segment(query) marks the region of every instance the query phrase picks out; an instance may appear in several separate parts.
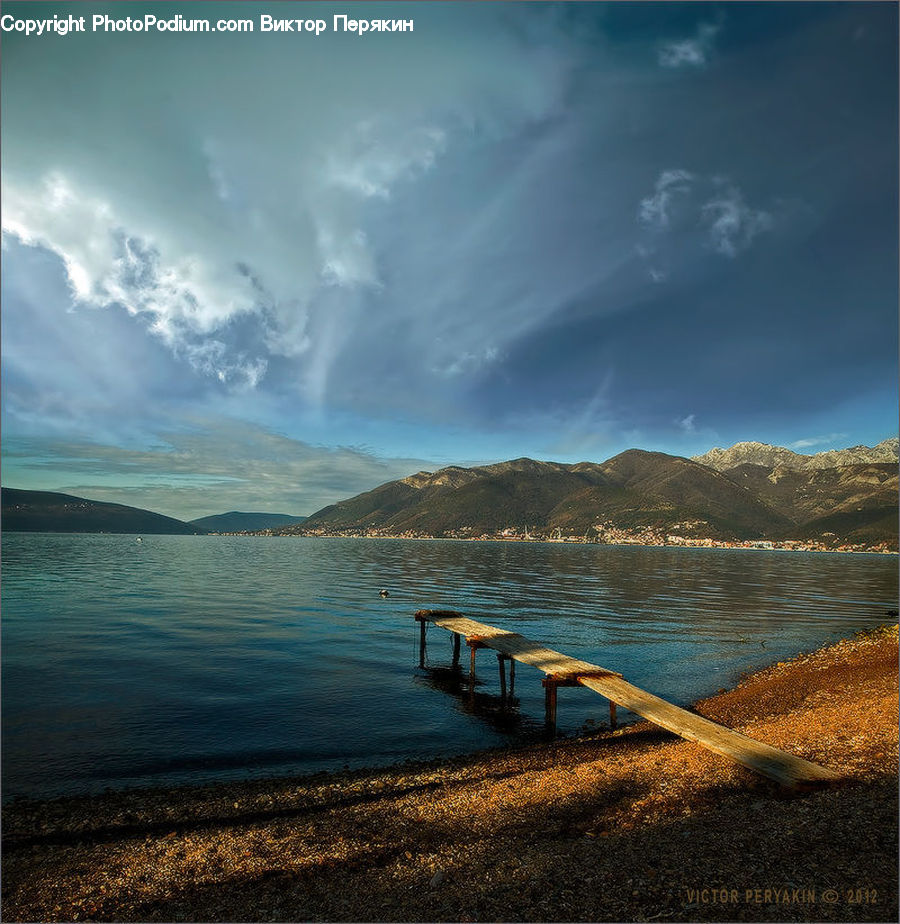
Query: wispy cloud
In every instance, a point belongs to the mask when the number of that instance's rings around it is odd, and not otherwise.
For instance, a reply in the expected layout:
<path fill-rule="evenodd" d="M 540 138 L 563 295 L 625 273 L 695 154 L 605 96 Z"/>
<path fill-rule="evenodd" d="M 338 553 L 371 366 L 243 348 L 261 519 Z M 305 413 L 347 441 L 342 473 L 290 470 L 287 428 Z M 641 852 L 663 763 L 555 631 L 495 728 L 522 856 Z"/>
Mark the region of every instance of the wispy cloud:
<path fill-rule="evenodd" d="M 233 509 L 309 514 L 326 505 L 434 465 L 426 459 L 382 458 L 364 447 L 322 447 L 292 439 L 261 427 L 236 421 L 196 420 L 193 427 L 161 433 L 156 444 L 145 448 L 127 448 L 105 444 L 36 438 L 21 438 L 4 445 L 4 483 L 13 486 L 40 485 L 97 500 L 127 503 L 185 520 Z"/>
<path fill-rule="evenodd" d="M 193 414 L 252 419 L 298 440 L 335 446 L 369 439 L 383 457 L 504 458 L 564 445 L 586 455 L 613 452 L 627 439 L 659 446 L 696 443 L 712 428 L 812 414 L 784 428 L 786 439 L 851 427 L 847 395 L 895 410 L 896 350 L 896 276 L 884 236 L 896 223 L 896 167 L 889 155 L 896 130 L 896 92 L 881 78 L 893 59 L 896 10 L 876 3 L 847 12 L 811 6 L 788 23 L 775 7 L 660 9 L 634 4 L 422 4 L 414 33 L 365 37 L 328 33 L 312 41 L 281 33 L 248 35 L 86 34 L 47 44 L 10 32 L 3 54 L 3 446 L 25 435 L 135 447 Z M 103 479 L 53 469 L 54 486 L 98 486 Z M 618 373 L 599 404 L 590 401 L 612 361 Z M 118 483 L 139 493 L 145 485 L 117 472 Z M 351 467 L 340 497 L 360 488 Z M 693 414 L 699 435 L 679 425 Z M 739 272 L 751 255 L 758 272 Z M 864 42 L 849 39 L 864 24 Z"/>
<path fill-rule="evenodd" d="M 788 448 L 797 451 L 803 451 L 815 447 L 833 445 L 847 438 L 848 433 L 832 433 L 827 435 L 801 439 L 789 444 Z"/>
<path fill-rule="evenodd" d="M 497 361 L 501 356 L 501 352 L 495 347 L 489 346 L 477 351 L 465 352 L 444 366 L 436 365 L 433 370 L 442 376 L 451 377 L 475 373 Z"/>
<path fill-rule="evenodd" d="M 669 229 L 673 221 L 673 214 L 678 204 L 686 201 L 691 194 L 695 180 L 694 174 L 682 169 L 669 169 L 662 172 L 657 179 L 653 194 L 641 200 L 639 210 L 639 222 L 652 231 L 661 232 Z"/>
<path fill-rule="evenodd" d="M 706 66 L 713 50 L 714 40 L 721 27 L 718 23 L 700 23 L 695 34 L 690 38 L 666 42 L 658 49 L 658 62 L 662 67 L 671 68 L 693 67 L 697 68 Z"/>
<path fill-rule="evenodd" d="M 507 13 L 486 8 L 462 15 L 437 10 L 432 27 L 403 40 L 357 46 L 328 35 L 299 55 L 286 37 L 242 37 L 238 67 L 229 41 L 157 42 L 148 79 L 137 78 L 127 54 L 112 53 L 108 38 L 89 35 L 54 52 L 54 67 L 78 69 L 82 81 L 75 96 L 64 83 L 29 106 L 26 99 L 43 65 L 22 55 L 16 107 L 4 110 L 3 234 L 54 253 L 64 266 L 75 309 L 124 307 L 194 373 L 239 391 L 257 387 L 290 361 L 292 385 L 309 404 L 325 404 L 337 364 L 348 349 L 370 347 L 378 325 L 399 328 L 411 302 L 426 328 L 446 315 L 447 305 L 425 302 L 409 284 L 400 292 L 393 260 L 422 225 L 417 189 L 471 141 L 474 127 L 494 140 L 511 138 L 554 112 L 574 65 L 566 39 L 548 18 L 546 36 L 561 43 L 540 56 L 508 26 Z M 450 367 L 455 356 L 476 355 L 479 333 L 462 322 L 430 365 Z M 47 146 L 34 139 L 55 121 L 69 125 L 64 142 Z M 70 112 L 95 94 L 106 100 L 83 119 L 70 120 Z M 435 286 L 434 267 L 419 267 L 424 290 Z M 158 112 L 152 131 L 137 110 Z M 511 16 L 535 28 L 531 13 Z M 196 74 L 214 75 L 215 91 Z M 470 299 L 469 313 L 487 317 Z"/>
<path fill-rule="evenodd" d="M 675 241 L 686 241 L 688 254 L 692 242 L 696 241 L 701 248 L 731 259 L 749 248 L 756 238 L 775 227 L 776 217 L 773 211 L 752 207 L 746 201 L 740 188 L 727 177 L 699 175 L 684 169 L 664 169 L 655 181 L 653 193 L 640 200 L 637 218 L 647 237 L 637 246 L 637 251 L 647 264 L 649 277 L 655 282 L 661 282 L 668 278 L 672 256 L 666 253 Z"/>
<path fill-rule="evenodd" d="M 753 240 L 760 234 L 771 229 L 774 225 L 774 216 L 769 212 L 749 207 L 745 202 L 742 193 L 736 186 L 722 179 L 715 179 L 714 183 L 718 188 L 716 195 L 701 206 L 701 223 L 707 230 L 709 243 L 713 250 L 732 259 L 740 252 L 748 248 Z"/>
<path fill-rule="evenodd" d="M 592 459 L 596 461 L 623 447 L 617 443 L 621 440 L 622 424 L 616 417 L 616 409 L 611 397 L 616 375 L 614 363 L 607 361 L 604 366 L 592 394 L 584 401 L 569 407 L 558 407 L 543 422 L 533 416 L 531 424 L 538 424 L 541 429 L 549 429 L 554 433 L 554 437 L 545 448 L 550 456 L 579 460 Z"/>

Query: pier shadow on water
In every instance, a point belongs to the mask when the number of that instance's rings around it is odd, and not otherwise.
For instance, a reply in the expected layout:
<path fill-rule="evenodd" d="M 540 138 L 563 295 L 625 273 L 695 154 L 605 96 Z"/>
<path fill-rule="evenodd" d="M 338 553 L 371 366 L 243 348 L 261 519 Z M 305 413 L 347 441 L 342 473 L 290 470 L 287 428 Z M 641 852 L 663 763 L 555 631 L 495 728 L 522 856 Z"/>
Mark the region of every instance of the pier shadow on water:
<path fill-rule="evenodd" d="M 459 712 L 476 717 L 497 731 L 527 741 L 548 737 L 548 733 L 544 723 L 520 712 L 519 707 L 520 699 L 514 695 L 501 695 L 484 691 L 485 681 L 476 678 L 474 686 L 470 683 L 469 674 L 459 666 L 416 667 L 416 681 L 452 697 Z"/>

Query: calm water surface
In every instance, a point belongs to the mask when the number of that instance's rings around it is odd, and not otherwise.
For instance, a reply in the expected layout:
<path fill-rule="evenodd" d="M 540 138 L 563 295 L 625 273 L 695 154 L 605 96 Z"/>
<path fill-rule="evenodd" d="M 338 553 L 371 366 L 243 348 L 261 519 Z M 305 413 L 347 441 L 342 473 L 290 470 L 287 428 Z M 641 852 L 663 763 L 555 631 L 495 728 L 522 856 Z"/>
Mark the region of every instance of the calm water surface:
<path fill-rule="evenodd" d="M 897 557 L 544 544 L 224 537 L 123 536 L 7 533 L 3 536 L 2 712 L 2 796 L 42 796 L 124 787 L 306 772 L 460 753 L 538 734 L 544 706 L 539 673 L 520 665 L 516 681 L 519 709 L 506 721 L 491 707 L 499 690 L 496 657 L 480 652 L 477 708 L 443 688 L 430 671 L 418 671 L 418 628 L 411 615 L 418 608 L 447 608 L 528 635 L 564 652 L 621 671 L 630 682 L 684 705 L 734 682 L 740 673 L 884 621 L 897 596 Z M 563 689 L 559 699 L 559 730 L 570 734 L 606 717 L 606 701 L 584 689 Z M 428 667 L 450 663 L 451 635 L 433 627 L 428 632 Z"/>

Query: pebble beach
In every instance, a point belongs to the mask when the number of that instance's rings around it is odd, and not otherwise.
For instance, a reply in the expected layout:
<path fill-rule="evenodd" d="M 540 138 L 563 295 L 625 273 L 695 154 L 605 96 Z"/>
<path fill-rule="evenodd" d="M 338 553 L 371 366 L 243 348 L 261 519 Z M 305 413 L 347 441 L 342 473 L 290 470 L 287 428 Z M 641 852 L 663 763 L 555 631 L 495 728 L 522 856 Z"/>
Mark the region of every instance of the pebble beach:
<path fill-rule="evenodd" d="M 788 791 L 709 751 L 641 722 L 602 734 L 479 753 L 461 758 L 299 778 L 119 792 L 41 801 L 14 800 L 3 807 L 2 918 L 11 921 L 897 921 L 898 717 L 898 644 L 895 624 L 777 664 L 743 679 L 735 688 L 693 705 L 698 713 L 840 773 L 839 783 L 802 792 Z"/>

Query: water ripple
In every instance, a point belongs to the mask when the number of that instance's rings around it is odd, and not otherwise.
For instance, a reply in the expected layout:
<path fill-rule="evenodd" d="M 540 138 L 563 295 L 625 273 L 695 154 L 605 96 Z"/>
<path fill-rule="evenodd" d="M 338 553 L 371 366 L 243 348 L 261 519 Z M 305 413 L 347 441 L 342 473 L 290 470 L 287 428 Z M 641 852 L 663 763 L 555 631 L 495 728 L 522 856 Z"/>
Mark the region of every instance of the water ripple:
<path fill-rule="evenodd" d="M 91 791 L 107 786 L 171 783 L 312 770 L 470 751 L 533 730 L 544 709 L 538 675 L 523 668 L 517 677 L 521 722 L 503 725 L 469 711 L 418 671 L 417 633 L 411 615 L 418 608 L 449 608 L 521 632 L 569 653 L 622 671 L 631 681 L 684 704 L 733 681 L 739 673 L 883 621 L 898 599 L 895 557 L 533 544 L 151 536 L 139 544 L 130 536 L 5 534 L 3 584 L 3 796 Z M 606 703 L 583 689 L 560 694 L 560 729 L 572 733 L 593 717 L 602 719 Z M 448 664 L 452 637 L 433 627 L 428 634 L 428 664 Z M 485 693 L 497 693 L 496 661 L 483 654 L 479 662 Z"/>

